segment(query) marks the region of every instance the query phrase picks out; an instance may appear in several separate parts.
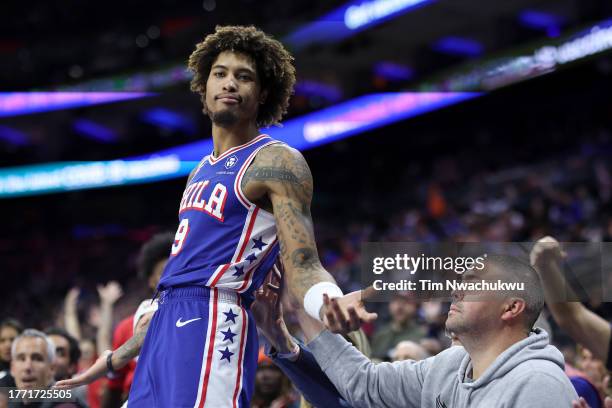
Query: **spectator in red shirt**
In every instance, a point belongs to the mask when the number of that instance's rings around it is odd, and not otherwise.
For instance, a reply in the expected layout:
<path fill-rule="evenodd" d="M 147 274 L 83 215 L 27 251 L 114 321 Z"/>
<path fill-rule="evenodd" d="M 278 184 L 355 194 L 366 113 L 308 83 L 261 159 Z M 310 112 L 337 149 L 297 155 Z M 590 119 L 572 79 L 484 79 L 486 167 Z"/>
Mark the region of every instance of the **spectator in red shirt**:
<path fill-rule="evenodd" d="M 159 280 L 167 262 L 171 247 L 174 241 L 174 234 L 168 232 L 157 234 L 144 244 L 140 252 L 138 264 L 138 274 L 141 279 L 145 280 L 152 294 L 155 292 Z M 102 397 L 102 408 L 113 408 L 121 405 L 122 401 L 126 399 L 129 392 L 136 366 L 135 358 L 124 367 L 116 372 L 109 380 Z M 134 328 L 139 321 L 135 321 L 135 315 L 131 315 L 120 322 L 115 329 L 113 336 L 112 349 L 116 350 L 129 339 L 133 336 Z M 147 313 L 146 308 L 151 302 L 151 298 L 142 302 L 137 313 L 137 320 Z"/>

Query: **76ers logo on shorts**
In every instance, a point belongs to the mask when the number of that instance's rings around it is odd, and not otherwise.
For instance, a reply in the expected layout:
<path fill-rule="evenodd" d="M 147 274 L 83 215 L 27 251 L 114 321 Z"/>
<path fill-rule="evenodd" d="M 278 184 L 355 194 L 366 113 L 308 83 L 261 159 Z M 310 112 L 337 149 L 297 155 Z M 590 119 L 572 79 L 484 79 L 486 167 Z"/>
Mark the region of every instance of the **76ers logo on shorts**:
<path fill-rule="evenodd" d="M 231 168 L 237 163 L 238 159 L 235 155 L 230 155 L 232 156 L 228 157 L 224 165 L 226 169 L 230 169 Z"/>

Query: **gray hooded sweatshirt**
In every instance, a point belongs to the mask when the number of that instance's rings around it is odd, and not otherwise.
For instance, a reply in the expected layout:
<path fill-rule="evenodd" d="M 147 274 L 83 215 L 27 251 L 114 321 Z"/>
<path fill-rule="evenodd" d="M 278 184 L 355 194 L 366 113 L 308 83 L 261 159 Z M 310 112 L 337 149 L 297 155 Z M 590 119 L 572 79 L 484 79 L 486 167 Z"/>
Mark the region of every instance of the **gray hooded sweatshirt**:
<path fill-rule="evenodd" d="M 476 408 L 564 408 L 571 407 L 571 402 L 578 398 L 576 393 L 564 371 L 564 359 L 559 350 L 549 344 L 548 333 L 537 328 L 526 339 L 514 344 L 497 357 L 480 378 L 474 381 L 470 378 L 472 367 L 470 356 L 462 346 L 452 347 L 433 357 L 417 362 L 410 360 L 391 363 L 373 363 L 340 336 L 324 331 L 308 345 L 320 366 L 341 394 L 353 407 Z"/>

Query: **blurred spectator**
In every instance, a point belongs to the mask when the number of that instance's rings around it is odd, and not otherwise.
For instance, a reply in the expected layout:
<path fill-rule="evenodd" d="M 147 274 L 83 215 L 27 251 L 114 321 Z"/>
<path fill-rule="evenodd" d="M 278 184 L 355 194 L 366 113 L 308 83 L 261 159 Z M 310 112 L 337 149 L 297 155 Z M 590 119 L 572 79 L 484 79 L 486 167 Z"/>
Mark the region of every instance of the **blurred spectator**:
<path fill-rule="evenodd" d="M 97 289 L 100 300 L 100 323 L 97 331 L 96 342 L 98 356 L 111 347 L 111 335 L 113 320 L 113 306 L 123 294 L 121 285 L 115 281 L 111 281 L 104 286 L 98 284 Z"/>
<path fill-rule="evenodd" d="M 442 344 L 439 339 L 431 337 L 426 337 L 420 340 L 419 345 L 430 355 L 436 355 L 441 352 L 445 348 Z"/>
<path fill-rule="evenodd" d="M 11 345 L 15 338 L 23 331 L 23 327 L 20 322 L 14 319 L 8 318 L 0 322 L 0 387 L 14 387 L 15 383 L 13 378 L 10 373 L 11 357 Z"/>
<path fill-rule="evenodd" d="M 372 342 L 372 357 L 384 360 L 390 357 L 389 353 L 398 343 L 404 340 L 409 340 L 417 342 L 426 335 L 426 330 L 420 325 L 415 322 L 415 318 L 418 306 L 408 293 L 396 293 L 389 304 L 389 310 L 391 318 L 391 322 L 385 325 L 378 330 L 374 336 Z"/>
<path fill-rule="evenodd" d="M 610 350 L 612 344 L 611 323 L 586 308 L 581 302 L 560 302 L 557 297 L 559 293 L 566 293 L 569 299 L 576 299 L 575 295 L 570 287 L 566 283 L 561 268 L 562 262 L 566 255 L 557 240 L 551 237 L 546 237 L 539 240 L 531 251 L 531 263 L 539 274 L 542 282 L 547 305 L 558 325 L 568 333 L 573 340 L 590 350 L 596 358 L 604 361 L 608 369 L 612 369 L 612 354 Z"/>
<path fill-rule="evenodd" d="M 145 243 L 141 249 L 138 260 L 138 278 L 145 281 L 152 297 L 155 291 L 160 278 L 168 259 L 171 247 L 174 241 L 174 234 L 170 232 L 164 232 L 155 235 Z M 103 393 L 101 406 L 105 408 L 112 408 L 119 405 L 121 401 L 125 400 L 128 396 L 136 366 L 136 360 L 132 359 L 125 367 L 118 371 L 113 377 L 109 379 L 107 386 Z M 115 329 L 113 336 L 112 350 L 116 350 L 133 336 L 135 327 L 138 321 L 134 321 L 136 315 L 130 315 L 119 323 Z M 150 306 L 151 301 L 149 299 L 141 302 L 141 305 Z M 143 317 L 142 312 L 138 316 Z"/>
<path fill-rule="evenodd" d="M 56 327 L 45 329 L 45 333 L 55 346 L 54 377 L 56 381 L 71 378 L 78 370 L 78 363 L 81 356 L 79 345 L 75 338 L 69 335 L 66 330 Z"/>
<path fill-rule="evenodd" d="M 402 341 L 398 343 L 392 351 L 391 354 L 392 361 L 412 360 L 419 361 L 425 359 L 431 355 L 426 351 L 424 347 L 412 341 Z"/>
<path fill-rule="evenodd" d="M 292 389 L 290 381 L 277 366 L 266 356 L 261 351 L 258 361 L 258 366 L 255 377 L 255 388 L 251 405 L 252 408 L 299 408 L 299 398 Z"/>
<path fill-rule="evenodd" d="M 592 353 L 587 349 L 583 347 L 580 347 L 576 367 L 583 372 L 586 377 L 595 388 L 602 402 L 604 398 L 608 395 L 609 390 L 608 389 L 610 382 L 610 374 L 606 369 L 603 361 L 594 357 Z"/>
<path fill-rule="evenodd" d="M 45 389 L 50 387 L 54 382 L 54 376 L 55 346 L 49 338 L 43 333 L 34 329 L 27 329 L 15 339 L 12 348 L 12 357 L 11 372 L 15 380 L 17 389 Z M 82 407 L 78 402 L 59 402 L 46 404 L 45 407 L 53 407 L 60 406 L 64 408 L 73 407 Z M 10 402 L 8 407 L 28 407 L 32 404 Z"/>
<path fill-rule="evenodd" d="M 69 335 L 67 331 L 58 327 L 53 327 L 45 330 L 45 333 L 55 346 L 54 375 L 55 382 L 70 378 L 78 372 L 79 363 L 81 356 L 81 352 L 79 344 L 75 338 Z M 78 402 L 84 406 L 88 406 L 87 399 L 87 391 L 86 387 L 74 389 L 73 394 Z"/>
<path fill-rule="evenodd" d="M 86 338 L 79 341 L 79 346 L 81 353 L 78 365 L 78 370 L 82 371 L 93 364 L 96 359 L 96 345 L 93 339 Z"/>
<path fill-rule="evenodd" d="M 82 339 L 78 316 L 77 307 L 78 299 L 80 292 L 80 288 L 74 287 L 69 290 L 65 297 L 64 302 L 64 324 L 68 333 L 78 341 Z"/>
<path fill-rule="evenodd" d="M 93 307 L 89 311 L 100 310 L 96 317 L 97 323 L 96 342 L 90 340 L 83 345 L 87 355 L 79 361 L 79 371 L 85 371 L 96 359 L 98 354 L 111 347 L 111 334 L 113 319 L 113 308 L 115 303 L 123 294 L 121 286 L 116 281 L 111 281 L 104 285 L 97 285 L 97 291 L 99 296 L 100 302 L 99 308 Z M 64 322 L 68 333 L 77 340 L 83 343 L 81 325 L 78 316 L 77 309 L 80 289 L 75 287 L 69 290 L 65 297 L 64 304 Z M 86 392 L 88 404 L 91 408 L 99 408 L 102 396 L 102 392 L 105 387 L 106 378 L 100 378 L 87 386 Z M 79 392 L 83 388 L 79 388 L 75 391 Z"/>
<path fill-rule="evenodd" d="M 547 305 L 558 325 L 569 334 L 574 341 L 588 348 L 582 348 L 577 359 L 577 367 L 583 371 L 578 373 L 570 368 L 568 372 L 574 386 L 579 394 L 591 408 L 603 407 L 605 397 L 606 404 L 612 404 L 612 400 L 606 397 L 610 377 L 606 370 L 612 368 L 612 360 L 610 350 L 612 346 L 611 324 L 578 302 L 561 302 L 557 297 L 559 293 L 566 293 L 569 299 L 575 299 L 575 295 L 570 287 L 566 283 L 561 268 L 566 255 L 558 241 L 551 237 L 545 237 L 537 241 L 532 250 L 530 256 L 531 263 L 539 274 L 544 290 Z"/>

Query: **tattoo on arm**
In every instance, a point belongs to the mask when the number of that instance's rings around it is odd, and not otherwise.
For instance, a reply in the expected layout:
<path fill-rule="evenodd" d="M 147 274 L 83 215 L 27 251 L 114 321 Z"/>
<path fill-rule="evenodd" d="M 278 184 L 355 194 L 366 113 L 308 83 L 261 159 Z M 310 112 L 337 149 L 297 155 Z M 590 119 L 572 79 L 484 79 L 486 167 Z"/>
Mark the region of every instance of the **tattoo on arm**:
<path fill-rule="evenodd" d="M 146 325 L 142 326 L 136 333 L 114 352 L 113 357 L 113 365 L 116 369 L 120 369 L 132 359 L 136 357 L 139 353 L 141 348 L 150 323 L 150 319 Z"/>
<path fill-rule="evenodd" d="M 310 210 L 313 188 L 312 175 L 303 157 L 295 151 L 284 146 L 271 146 L 260 151 L 255 160 L 247 170 L 242 180 L 241 186 L 244 190 L 252 183 L 258 183 L 265 186 L 272 203 L 277 226 L 281 250 L 281 257 L 284 264 L 288 287 L 298 299 L 302 299 L 307 290 L 314 284 L 323 281 L 334 281 L 330 274 L 323 268 L 318 258 Z"/>

